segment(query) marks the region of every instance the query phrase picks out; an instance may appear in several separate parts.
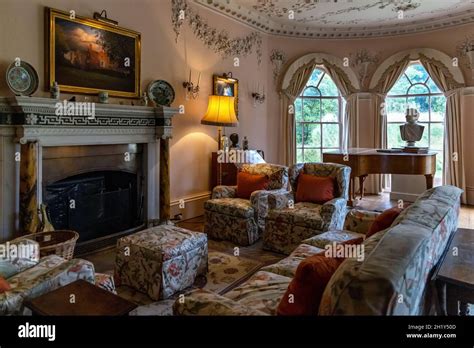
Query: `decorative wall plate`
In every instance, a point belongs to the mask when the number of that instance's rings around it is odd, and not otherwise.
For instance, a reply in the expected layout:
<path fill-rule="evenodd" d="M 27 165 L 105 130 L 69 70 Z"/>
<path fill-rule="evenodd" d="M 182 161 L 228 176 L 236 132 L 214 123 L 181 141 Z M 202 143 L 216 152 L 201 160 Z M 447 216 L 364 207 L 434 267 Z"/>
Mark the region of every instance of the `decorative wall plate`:
<path fill-rule="evenodd" d="M 10 65 L 7 70 L 6 75 L 7 84 L 14 94 L 20 96 L 29 96 L 33 94 L 38 88 L 39 81 L 37 72 L 35 70 L 30 64 L 24 61 L 20 61 L 19 65 L 15 62 Z"/>
<path fill-rule="evenodd" d="M 158 105 L 166 106 L 170 106 L 173 101 L 174 101 L 175 97 L 175 92 L 172 86 L 167 82 L 163 80 L 155 80 L 148 85 L 148 95 L 150 99 Z"/>

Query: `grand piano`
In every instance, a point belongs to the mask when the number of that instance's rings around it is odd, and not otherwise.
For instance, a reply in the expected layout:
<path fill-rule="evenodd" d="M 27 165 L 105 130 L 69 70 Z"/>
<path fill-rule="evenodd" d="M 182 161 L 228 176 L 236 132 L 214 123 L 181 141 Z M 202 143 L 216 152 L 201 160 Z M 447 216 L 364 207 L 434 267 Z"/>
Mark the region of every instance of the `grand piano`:
<path fill-rule="evenodd" d="M 349 204 L 352 205 L 352 200 L 355 199 L 354 186 L 355 177 L 359 179 L 360 193 L 362 199 L 364 192 L 364 182 L 369 174 L 395 174 L 424 175 L 426 180 L 426 189 L 433 188 L 433 180 L 436 170 L 436 152 L 432 151 L 421 154 L 416 153 L 396 152 L 393 153 L 379 152 L 375 149 L 367 148 L 350 148 L 346 150 L 328 150 L 323 153 L 323 162 L 327 162 L 343 164 L 351 167 L 351 179 L 349 191 Z"/>

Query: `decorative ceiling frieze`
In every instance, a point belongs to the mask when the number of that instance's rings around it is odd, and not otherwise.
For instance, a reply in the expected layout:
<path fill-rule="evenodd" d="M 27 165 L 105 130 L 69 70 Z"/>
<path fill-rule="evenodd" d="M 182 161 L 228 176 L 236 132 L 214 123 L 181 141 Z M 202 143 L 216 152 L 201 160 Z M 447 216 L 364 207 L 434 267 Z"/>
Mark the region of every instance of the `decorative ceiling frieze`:
<path fill-rule="evenodd" d="M 255 50 L 256 53 L 259 66 L 262 58 L 261 44 L 262 46 L 262 35 L 258 32 L 253 32 L 244 37 L 232 38 L 226 30 L 219 30 L 208 24 L 208 22 L 189 6 L 186 0 L 172 0 L 172 19 L 173 29 L 176 35 L 176 41 L 180 33 L 181 27 L 187 22 L 196 37 L 202 41 L 207 47 L 226 58 L 232 57 L 237 58 L 248 55 Z"/>
<path fill-rule="evenodd" d="M 474 1 L 468 0 L 337 0 L 194 0 L 194 2 L 246 24 L 265 33 L 276 35 L 324 39 L 341 39 L 377 37 L 401 35 L 439 29 L 469 23 L 474 23 Z"/>

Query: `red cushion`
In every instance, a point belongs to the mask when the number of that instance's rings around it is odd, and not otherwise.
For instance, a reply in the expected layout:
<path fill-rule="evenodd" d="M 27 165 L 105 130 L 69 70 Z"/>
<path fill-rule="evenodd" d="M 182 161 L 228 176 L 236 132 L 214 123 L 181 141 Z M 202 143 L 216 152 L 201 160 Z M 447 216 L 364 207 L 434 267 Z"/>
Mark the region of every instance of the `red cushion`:
<path fill-rule="evenodd" d="M 323 177 L 301 173 L 298 177 L 297 189 L 296 194 L 296 202 L 311 202 L 315 203 L 322 204 L 335 198 L 334 193 L 335 182 L 334 178 L 330 177 Z"/>
<path fill-rule="evenodd" d="M 268 177 L 265 175 L 251 174 L 244 172 L 239 172 L 237 176 L 237 188 L 236 195 L 238 198 L 249 199 L 251 194 L 255 191 L 262 190 L 266 189 L 268 182 Z"/>
<path fill-rule="evenodd" d="M 319 305 L 324 291 L 330 279 L 339 266 L 344 260 L 344 258 L 331 258 L 325 257 L 325 252 L 320 253 L 302 260 L 297 269 L 295 276 L 290 283 L 286 292 L 279 304 L 277 311 L 278 315 L 317 315 L 319 309 Z"/>
<path fill-rule="evenodd" d="M 282 298 L 277 309 L 277 314 L 293 316 L 302 315 L 317 315 L 322 297 L 325 289 L 330 279 L 345 258 L 333 257 L 325 257 L 326 250 L 322 252 L 304 259 L 298 266 L 295 276 L 290 283 L 286 292 Z M 361 244 L 363 241 L 362 237 L 337 244 Z"/>
<path fill-rule="evenodd" d="M 2 277 L 0 275 L 0 294 L 10 290 L 11 288 L 10 284 Z"/>
<path fill-rule="evenodd" d="M 391 226 L 391 225 L 401 212 L 403 209 L 396 207 L 393 208 L 385 210 L 382 214 L 378 215 L 370 227 L 369 230 L 366 235 L 366 238 L 368 238 L 374 234 L 387 228 Z"/>

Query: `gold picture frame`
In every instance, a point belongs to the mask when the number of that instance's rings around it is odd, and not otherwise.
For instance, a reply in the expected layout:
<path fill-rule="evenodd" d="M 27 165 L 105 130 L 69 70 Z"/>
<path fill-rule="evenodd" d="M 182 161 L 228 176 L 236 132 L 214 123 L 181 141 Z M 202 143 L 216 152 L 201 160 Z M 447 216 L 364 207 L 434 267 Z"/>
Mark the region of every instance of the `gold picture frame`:
<path fill-rule="evenodd" d="M 238 118 L 238 92 L 239 80 L 232 77 L 232 74 L 228 74 L 220 75 L 213 75 L 213 95 L 230 96 L 234 96 L 235 110 L 236 115 Z"/>
<path fill-rule="evenodd" d="M 67 92 L 96 95 L 102 91 L 106 91 L 111 96 L 129 98 L 139 98 L 141 94 L 141 83 L 140 79 L 141 67 L 141 34 L 132 30 L 101 22 L 93 19 L 77 16 L 73 13 L 45 7 L 45 54 L 46 90 L 50 89 L 53 83 L 57 82 L 62 92 Z"/>

